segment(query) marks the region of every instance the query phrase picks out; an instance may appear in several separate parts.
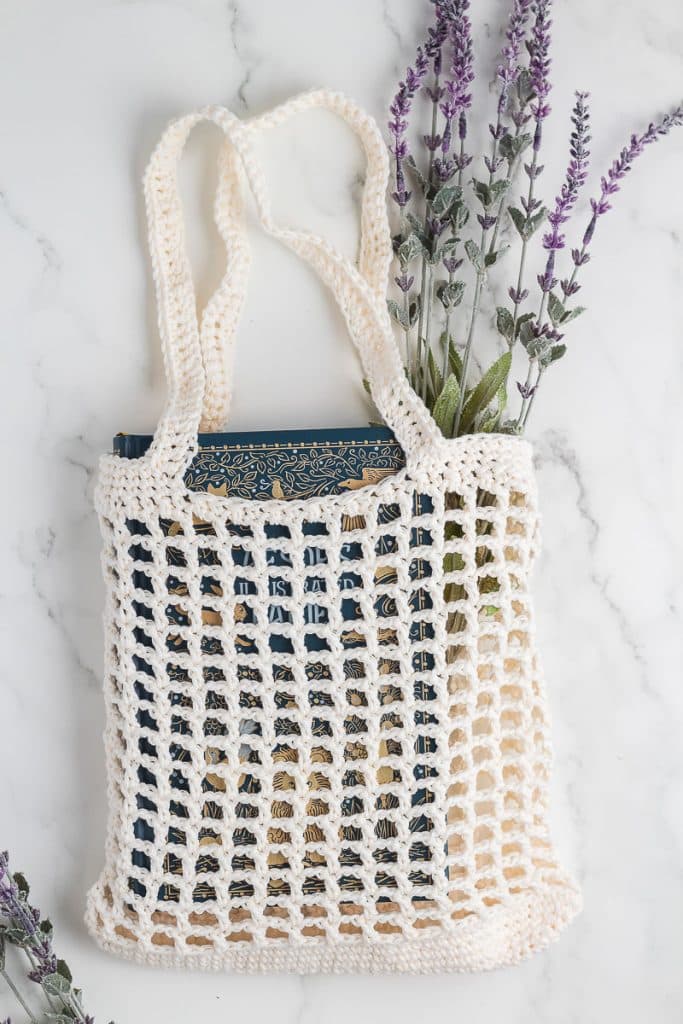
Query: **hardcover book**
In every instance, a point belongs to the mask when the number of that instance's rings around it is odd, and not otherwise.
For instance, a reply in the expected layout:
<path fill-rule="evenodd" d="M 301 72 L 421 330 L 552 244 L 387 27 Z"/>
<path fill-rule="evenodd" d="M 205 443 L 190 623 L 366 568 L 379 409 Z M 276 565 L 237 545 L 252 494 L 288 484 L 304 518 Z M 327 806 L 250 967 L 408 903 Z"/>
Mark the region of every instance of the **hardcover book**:
<path fill-rule="evenodd" d="M 303 499 L 341 493 L 375 483 L 403 468 L 405 461 L 403 452 L 391 431 L 385 427 L 364 428 L 204 434 L 199 434 L 199 450 L 185 476 L 186 486 L 192 490 L 256 500 L 279 499 L 284 500 Z M 138 458 L 146 452 L 152 441 L 151 435 L 118 434 L 114 439 L 113 452 L 124 458 Z"/>

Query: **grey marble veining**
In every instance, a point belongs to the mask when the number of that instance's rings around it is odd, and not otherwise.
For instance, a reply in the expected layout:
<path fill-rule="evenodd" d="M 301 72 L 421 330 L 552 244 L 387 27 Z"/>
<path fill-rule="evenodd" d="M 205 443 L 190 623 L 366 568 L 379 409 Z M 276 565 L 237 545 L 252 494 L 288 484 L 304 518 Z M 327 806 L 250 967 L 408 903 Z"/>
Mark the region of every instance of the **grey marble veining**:
<path fill-rule="evenodd" d="M 554 948 L 518 969 L 481 977 L 253 979 L 156 973 L 107 959 L 88 939 L 81 923 L 84 894 L 99 869 L 104 835 L 99 540 L 92 508 L 93 467 L 115 431 L 153 428 L 163 396 L 139 183 L 148 154 L 168 118 L 207 103 L 226 103 L 242 115 L 259 112 L 301 89 L 322 85 L 348 92 L 384 122 L 392 90 L 426 18 L 427 0 L 347 0 L 346 4 L 265 0 L 5 0 L 0 45 L 0 209 L 3 462 L 0 711 L 0 841 L 32 879 L 36 897 L 55 921 L 59 943 L 99 1020 L 158 1022 L 209 1019 L 302 1022 L 457 1020 L 514 1024 L 675 1024 L 683 1018 L 683 688 L 682 416 L 683 132 L 648 151 L 600 227 L 581 299 L 590 309 L 571 329 L 569 356 L 548 378 L 532 420 L 543 515 L 544 548 L 536 574 L 537 619 L 554 721 L 553 825 L 558 844 L 585 887 L 585 913 Z M 338 317 L 309 272 L 264 238 L 255 235 L 253 276 L 237 359 L 235 428 L 361 424 L 369 416 L 357 364 Z M 678 99 L 683 79 L 683 9 L 677 0 L 556 0 L 553 117 L 547 132 L 545 195 L 550 199 L 561 182 L 573 88 L 591 89 L 594 115 L 594 183 L 631 132 Z M 354 142 L 326 118 L 310 117 L 270 141 L 266 149 L 278 214 L 332 236 L 350 252 L 358 236 L 354 220 L 362 170 Z M 209 217 L 217 141 L 205 130 L 192 139 L 181 176 L 199 295 L 206 297 L 219 274 L 220 247 Z M 500 33 L 501 1 L 474 4 L 483 79 L 489 82 Z M 484 310 L 487 318 L 509 282 L 502 273 Z M 484 132 L 485 89 L 477 100 L 476 117 Z M 15 1010 L 0 988 L 0 1018 Z"/>

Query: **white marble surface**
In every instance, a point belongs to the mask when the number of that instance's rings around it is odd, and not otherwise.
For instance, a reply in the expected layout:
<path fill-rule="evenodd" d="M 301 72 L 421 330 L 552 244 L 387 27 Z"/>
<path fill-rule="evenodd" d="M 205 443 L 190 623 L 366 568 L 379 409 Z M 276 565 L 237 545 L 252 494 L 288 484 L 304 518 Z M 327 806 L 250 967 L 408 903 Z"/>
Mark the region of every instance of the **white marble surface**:
<path fill-rule="evenodd" d="M 121 963 L 98 952 L 82 926 L 84 894 L 99 870 L 104 831 L 99 543 L 91 499 L 94 465 L 116 430 L 152 428 L 162 393 L 138 182 L 146 159 L 167 118 L 208 102 L 223 102 L 243 113 L 260 111 L 296 91 L 320 84 L 347 91 L 384 121 L 389 96 L 426 16 L 427 0 L 347 0 L 342 4 L 295 0 L 2 0 L 0 47 L 0 249 L 1 425 L 3 442 L 0 613 L 0 843 L 26 871 L 98 1020 L 161 1022 L 200 1020 L 305 1022 L 450 1020 L 534 1024 L 674 1023 L 683 1019 L 683 815 L 682 468 L 683 339 L 681 335 L 683 131 L 647 154 L 601 228 L 583 297 L 590 310 L 574 327 L 571 356 L 550 376 L 533 421 L 545 523 L 545 550 L 536 578 L 537 609 L 555 728 L 554 831 L 565 859 L 583 881 L 586 907 L 581 918 L 552 950 L 517 969 L 480 977 L 307 979 L 164 975 Z M 343 329 L 314 280 L 283 253 L 255 238 L 255 271 L 238 360 L 237 427 L 361 424 L 368 414 Z M 593 92 L 595 168 L 606 165 L 630 130 L 677 99 L 683 78 L 683 8 L 677 0 L 557 0 L 554 117 L 549 134 L 545 188 L 553 191 L 562 174 L 568 108 L 575 85 Z M 355 148 L 332 124 L 302 124 L 275 145 L 278 205 L 350 245 L 359 167 Z M 184 174 L 188 204 L 199 226 L 191 233 L 200 294 L 206 297 L 221 267 L 207 212 L 216 139 L 200 131 L 192 141 Z M 498 45 L 500 1 L 474 3 L 484 65 Z M 13 1007 L 0 989 L 0 1018 Z"/>

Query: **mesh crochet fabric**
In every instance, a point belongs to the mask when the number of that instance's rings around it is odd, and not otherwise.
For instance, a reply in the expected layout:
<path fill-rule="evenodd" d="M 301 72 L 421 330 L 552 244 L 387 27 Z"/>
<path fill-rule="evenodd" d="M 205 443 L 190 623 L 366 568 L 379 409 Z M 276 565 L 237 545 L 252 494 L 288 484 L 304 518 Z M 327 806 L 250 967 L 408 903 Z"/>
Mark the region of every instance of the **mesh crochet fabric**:
<path fill-rule="evenodd" d="M 536 493 L 529 445 L 518 438 L 488 435 L 446 441 L 405 380 L 386 311 L 385 294 L 391 247 L 384 200 L 389 161 L 376 124 L 340 95 L 312 92 L 250 122 L 217 107 L 183 119 L 168 128 L 152 158 L 146 177 L 146 196 L 169 396 L 151 448 L 141 459 L 102 458 L 96 499 L 104 541 L 106 745 L 110 810 L 104 871 L 89 895 L 86 922 L 102 947 L 145 963 L 247 971 L 400 971 L 475 970 L 513 963 L 546 945 L 579 909 L 580 894 L 557 863 L 545 820 L 550 753 L 544 688 L 535 650 L 529 579 L 537 544 Z M 406 452 L 406 468 L 358 491 L 306 500 L 257 502 L 186 490 L 182 475 L 197 450 L 197 431 L 221 427 L 229 405 L 229 361 L 249 263 L 239 199 L 242 177 L 250 183 L 263 227 L 308 261 L 326 282 L 342 309 L 379 409 Z M 335 110 L 359 133 L 368 159 L 359 260 L 354 265 L 315 235 L 280 228 L 272 220 L 252 142 L 263 129 L 313 105 Z M 225 130 L 215 217 L 229 251 L 225 277 L 198 325 L 176 182 L 176 162 L 192 126 L 206 118 Z"/>

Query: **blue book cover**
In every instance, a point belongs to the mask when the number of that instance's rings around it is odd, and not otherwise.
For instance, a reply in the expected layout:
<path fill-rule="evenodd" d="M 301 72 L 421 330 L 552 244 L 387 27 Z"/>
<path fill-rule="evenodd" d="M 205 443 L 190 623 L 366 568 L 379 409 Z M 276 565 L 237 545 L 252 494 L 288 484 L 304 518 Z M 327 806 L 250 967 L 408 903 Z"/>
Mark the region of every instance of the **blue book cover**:
<path fill-rule="evenodd" d="M 185 481 L 189 489 L 221 495 L 257 500 L 278 499 L 285 500 L 310 498 L 342 493 L 376 483 L 404 467 L 404 453 L 391 431 L 385 427 L 358 428 L 203 434 L 199 434 L 199 450 L 186 474 Z M 118 434 L 114 439 L 113 452 L 124 458 L 137 458 L 144 454 L 152 441 L 151 435 Z"/>

